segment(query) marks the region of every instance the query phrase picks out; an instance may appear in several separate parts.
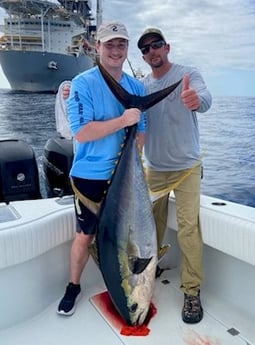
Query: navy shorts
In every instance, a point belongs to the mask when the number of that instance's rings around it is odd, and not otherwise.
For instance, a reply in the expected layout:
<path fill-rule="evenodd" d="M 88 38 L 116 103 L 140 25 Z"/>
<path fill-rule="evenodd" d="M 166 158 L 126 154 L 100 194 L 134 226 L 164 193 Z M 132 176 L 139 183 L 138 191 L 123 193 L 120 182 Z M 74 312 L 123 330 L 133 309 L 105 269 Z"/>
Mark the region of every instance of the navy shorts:
<path fill-rule="evenodd" d="M 71 177 L 75 186 L 79 191 L 82 194 L 92 201 L 99 203 L 103 198 L 108 188 L 109 184 L 106 180 L 93 180 L 83 179 L 75 177 Z M 95 234 L 97 221 L 98 220 L 97 216 L 93 213 L 75 196 L 75 209 L 77 224 L 77 232 L 81 232 L 81 231 L 85 234 Z"/>

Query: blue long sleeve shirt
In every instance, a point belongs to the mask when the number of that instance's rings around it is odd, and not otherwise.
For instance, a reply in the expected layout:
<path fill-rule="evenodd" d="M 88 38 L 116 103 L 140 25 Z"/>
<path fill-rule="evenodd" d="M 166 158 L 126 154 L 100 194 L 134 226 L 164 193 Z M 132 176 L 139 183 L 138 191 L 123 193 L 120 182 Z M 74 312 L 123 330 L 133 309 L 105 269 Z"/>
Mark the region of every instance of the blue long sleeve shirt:
<path fill-rule="evenodd" d="M 82 73 L 74 78 L 71 85 L 70 95 L 68 101 L 68 115 L 70 126 L 74 136 L 80 131 L 82 127 L 92 121 L 104 121 L 112 119 L 122 115 L 125 109 L 115 97 L 105 82 L 98 68 L 99 67 L 95 67 Z M 76 141 L 76 151 L 72 167 L 70 173 L 71 176 L 88 179 L 97 179 L 102 180 L 110 178 L 115 167 L 124 139 L 126 129 L 122 129 L 103 138 L 97 140 L 81 143 Z M 140 95 L 145 95 L 145 89 L 141 82 L 125 73 L 123 73 L 120 83 L 129 93 Z M 145 132 L 146 128 L 145 115 L 143 113 L 141 120 L 138 124 L 138 132 Z"/>

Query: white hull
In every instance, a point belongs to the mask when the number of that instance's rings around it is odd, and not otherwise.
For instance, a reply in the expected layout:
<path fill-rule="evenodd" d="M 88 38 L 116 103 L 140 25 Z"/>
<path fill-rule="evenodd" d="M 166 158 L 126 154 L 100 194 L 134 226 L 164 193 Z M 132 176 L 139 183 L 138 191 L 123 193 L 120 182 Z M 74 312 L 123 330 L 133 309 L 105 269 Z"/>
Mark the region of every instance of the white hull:
<path fill-rule="evenodd" d="M 69 198 L 59 199 L 47 199 L 32 201 L 11 202 L 9 207 L 0 203 L 0 284 L 1 310 L 5 312 L 0 319 L 0 338 L 4 345 L 16 345 L 22 343 L 29 345 L 51 345 L 81 343 L 109 345 L 154 345 L 185 344 L 184 340 L 185 336 L 191 337 L 193 331 L 202 336 L 206 336 L 219 341 L 219 345 L 255 345 L 254 322 L 255 318 L 254 303 L 255 269 L 255 216 L 253 208 L 227 202 L 225 206 L 216 206 L 211 204 L 222 200 L 202 196 L 201 205 L 201 219 L 205 248 L 204 258 L 205 268 L 205 282 L 201 290 L 201 297 L 205 312 L 205 316 L 201 323 L 192 326 L 184 324 L 181 320 L 181 310 L 183 302 L 183 295 L 179 289 L 179 250 L 176 240 L 175 204 L 172 198 L 169 204 L 169 228 L 165 237 L 172 245 L 170 253 L 165 257 L 161 265 L 167 269 L 157 281 L 153 301 L 158 311 L 149 324 L 150 334 L 144 337 L 124 336 L 120 334 L 120 330 L 91 303 L 91 297 L 106 290 L 100 273 L 91 259 L 83 277 L 82 286 L 84 291 L 82 300 L 78 304 L 76 312 L 72 317 L 62 317 L 56 314 L 56 308 L 68 281 L 70 244 L 75 230 L 75 220 L 72 202 Z M 21 215 L 21 218 L 10 221 L 4 221 L 6 216 Z"/>

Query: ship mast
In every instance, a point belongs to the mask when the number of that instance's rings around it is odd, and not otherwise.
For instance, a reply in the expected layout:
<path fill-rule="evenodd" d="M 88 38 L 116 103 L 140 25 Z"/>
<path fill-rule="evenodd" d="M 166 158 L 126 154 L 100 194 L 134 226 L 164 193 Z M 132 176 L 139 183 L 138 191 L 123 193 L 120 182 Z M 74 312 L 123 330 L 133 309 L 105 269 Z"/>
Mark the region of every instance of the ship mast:
<path fill-rule="evenodd" d="M 97 9 L 96 13 L 97 17 L 97 29 L 102 23 L 102 0 L 97 0 Z"/>
<path fill-rule="evenodd" d="M 84 26 L 88 26 L 88 21 L 92 20 L 91 9 L 91 1 L 89 0 L 58 0 L 58 2 L 66 9 L 69 14 L 73 15 L 75 19 L 79 18 L 82 22 Z"/>

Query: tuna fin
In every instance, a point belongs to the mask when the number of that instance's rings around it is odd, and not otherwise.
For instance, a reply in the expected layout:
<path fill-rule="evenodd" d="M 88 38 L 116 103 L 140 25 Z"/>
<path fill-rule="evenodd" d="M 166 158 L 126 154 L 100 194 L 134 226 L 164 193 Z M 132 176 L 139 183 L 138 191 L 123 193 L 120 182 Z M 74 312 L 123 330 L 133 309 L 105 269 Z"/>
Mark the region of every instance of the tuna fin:
<path fill-rule="evenodd" d="M 104 78 L 108 86 L 112 92 L 122 105 L 126 108 L 139 108 L 142 112 L 151 107 L 163 99 L 171 93 L 181 83 L 182 79 L 170 86 L 164 89 L 145 96 L 140 96 L 131 94 L 124 89 L 106 70 L 99 62 L 98 67 Z"/>
<path fill-rule="evenodd" d="M 150 262 L 152 258 L 140 258 L 136 257 L 136 258 L 131 259 L 130 266 L 130 268 L 133 274 L 139 274 L 143 272 L 146 268 Z"/>

